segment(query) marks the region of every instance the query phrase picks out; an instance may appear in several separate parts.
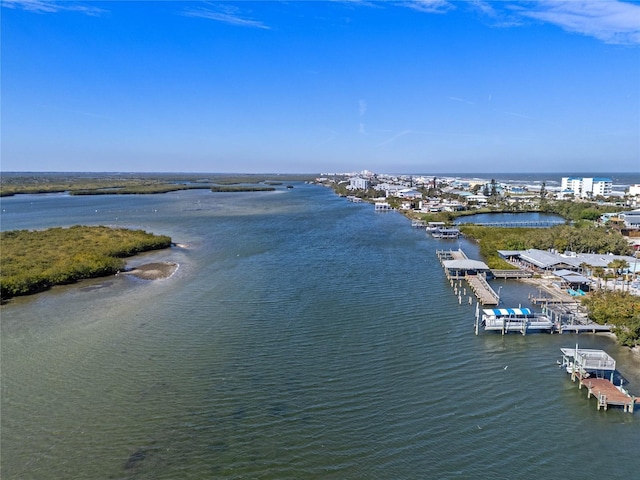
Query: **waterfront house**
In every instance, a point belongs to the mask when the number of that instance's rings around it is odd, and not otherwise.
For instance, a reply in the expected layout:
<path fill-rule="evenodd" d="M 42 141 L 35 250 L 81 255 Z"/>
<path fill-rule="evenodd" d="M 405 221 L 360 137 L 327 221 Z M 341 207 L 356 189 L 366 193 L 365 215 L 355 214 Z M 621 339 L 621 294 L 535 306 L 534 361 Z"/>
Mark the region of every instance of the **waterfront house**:
<path fill-rule="evenodd" d="M 640 229 L 640 209 L 636 209 L 638 210 L 634 210 L 626 212 L 622 212 L 617 215 L 619 219 L 623 221 L 626 228 L 631 229 Z"/>

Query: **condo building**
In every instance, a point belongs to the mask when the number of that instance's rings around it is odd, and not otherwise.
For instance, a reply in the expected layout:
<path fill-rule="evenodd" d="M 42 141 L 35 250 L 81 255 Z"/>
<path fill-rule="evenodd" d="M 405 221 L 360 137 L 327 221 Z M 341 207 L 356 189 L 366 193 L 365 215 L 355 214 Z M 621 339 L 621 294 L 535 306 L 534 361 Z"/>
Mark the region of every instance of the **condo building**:
<path fill-rule="evenodd" d="M 586 198 L 590 198 L 598 196 L 603 196 L 605 197 L 611 195 L 612 187 L 612 181 L 610 178 L 594 177 L 590 178 L 578 177 L 562 177 L 561 190 L 564 191 L 570 191 L 577 197 Z"/>

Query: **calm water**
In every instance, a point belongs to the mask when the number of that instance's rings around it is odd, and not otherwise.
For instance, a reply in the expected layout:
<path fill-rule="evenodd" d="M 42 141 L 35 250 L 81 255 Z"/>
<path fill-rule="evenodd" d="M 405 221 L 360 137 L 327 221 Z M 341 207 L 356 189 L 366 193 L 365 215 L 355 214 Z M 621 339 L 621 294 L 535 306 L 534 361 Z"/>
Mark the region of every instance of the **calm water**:
<path fill-rule="evenodd" d="M 456 224 L 473 223 L 506 223 L 523 223 L 538 224 L 564 222 L 562 217 L 557 215 L 534 212 L 528 213 L 490 213 L 478 214 L 460 217 L 456 219 Z"/>
<path fill-rule="evenodd" d="M 138 256 L 131 264 L 170 260 L 181 266 L 169 280 L 145 281 L 125 276 L 94 280 L 17 300 L 1 307 L 2 415 L 1 473 L 3 479 L 152 479 L 255 478 L 259 479 L 574 478 L 633 478 L 640 470 L 640 410 L 631 416 L 619 410 L 599 411 L 556 365 L 561 346 L 606 348 L 640 394 L 640 360 L 606 337 L 587 335 L 473 335 L 474 305 L 459 305 L 436 260 L 435 249 L 460 246 L 477 259 L 476 247 L 463 241 L 448 243 L 431 238 L 397 213 L 375 213 L 371 205 L 350 203 L 321 187 L 298 184 L 290 192 L 217 194 L 199 191 L 150 196 L 23 196 L 2 199 L 2 230 L 83 224 L 103 224 L 139 228 L 169 236 L 186 247 Z M 502 296 L 506 306 L 525 305 L 530 286 L 503 281 Z"/>

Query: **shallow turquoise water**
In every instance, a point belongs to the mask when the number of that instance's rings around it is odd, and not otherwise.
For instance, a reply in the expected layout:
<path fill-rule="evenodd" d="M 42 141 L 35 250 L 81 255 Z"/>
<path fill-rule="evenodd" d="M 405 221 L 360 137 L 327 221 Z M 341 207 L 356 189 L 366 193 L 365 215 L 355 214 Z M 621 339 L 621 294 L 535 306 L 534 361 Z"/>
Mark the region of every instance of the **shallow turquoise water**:
<path fill-rule="evenodd" d="M 131 259 L 131 264 L 168 260 L 181 264 L 171 279 L 149 282 L 122 275 L 59 288 L 1 306 L 2 413 L 1 478 L 117 479 L 160 478 L 337 478 L 561 478 L 633 478 L 640 468 L 640 411 L 630 415 L 617 410 L 599 411 L 556 365 L 560 347 L 575 345 L 607 349 L 640 394 L 640 361 L 606 337 L 586 335 L 473 335 L 474 305 L 459 305 L 437 262 L 435 249 L 463 247 L 473 257 L 478 251 L 466 241 L 438 243 L 397 213 L 375 213 L 370 205 L 349 203 L 320 187 L 298 184 L 290 192 L 217 194 L 199 191 L 148 196 L 112 197 L 24 196 L 2 199 L 2 230 L 78 224 L 120 225 L 169 235 L 184 246 Z M 502 299 L 511 306 L 525 303 L 531 287 L 503 281 Z"/>

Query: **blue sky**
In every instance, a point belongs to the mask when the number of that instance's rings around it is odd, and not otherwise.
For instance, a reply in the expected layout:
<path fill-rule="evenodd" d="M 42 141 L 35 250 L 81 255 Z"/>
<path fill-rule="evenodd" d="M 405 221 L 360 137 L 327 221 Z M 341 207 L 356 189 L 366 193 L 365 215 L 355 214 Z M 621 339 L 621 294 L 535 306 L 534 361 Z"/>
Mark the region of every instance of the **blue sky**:
<path fill-rule="evenodd" d="M 2 171 L 340 172 L 367 169 L 379 172 L 406 173 L 640 171 L 640 2 L 611 0 L 463 1 L 435 0 L 386 2 L 362 1 L 108 2 L 29 0 L 1 0 Z"/>

